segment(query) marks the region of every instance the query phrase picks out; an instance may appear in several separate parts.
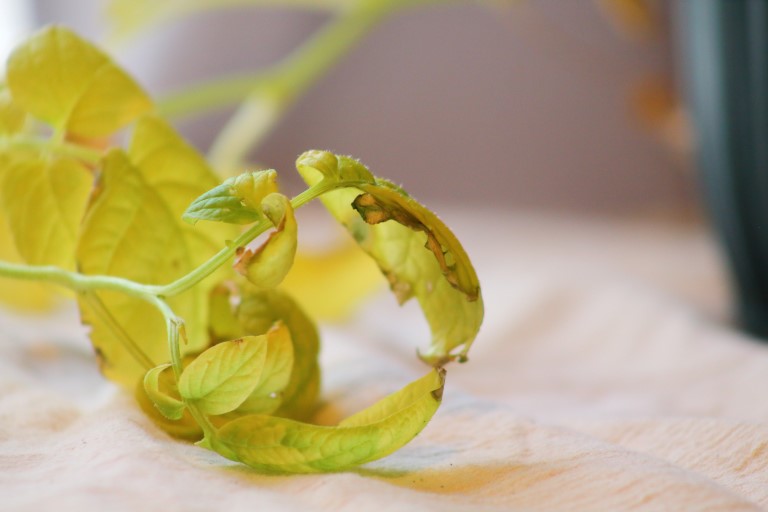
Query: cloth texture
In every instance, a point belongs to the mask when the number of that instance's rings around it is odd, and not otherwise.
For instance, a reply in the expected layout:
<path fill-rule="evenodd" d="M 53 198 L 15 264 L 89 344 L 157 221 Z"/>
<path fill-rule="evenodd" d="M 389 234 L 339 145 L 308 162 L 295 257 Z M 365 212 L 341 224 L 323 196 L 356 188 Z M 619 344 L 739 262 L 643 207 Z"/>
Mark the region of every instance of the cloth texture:
<path fill-rule="evenodd" d="M 0 510 L 224 511 L 255 510 L 401 511 L 602 510 L 760 510 L 768 505 L 768 375 L 768 347 L 728 326 L 728 289 L 717 247 L 703 227 L 688 223 L 561 218 L 488 211 L 449 211 L 445 219 L 465 245 L 479 273 L 486 305 L 486 320 L 466 364 L 449 366 L 443 404 L 434 419 L 414 441 L 396 454 L 353 471 L 318 475 L 264 476 L 201 448 L 171 439 L 143 416 L 131 396 L 101 378 L 75 310 L 68 306 L 47 318 L 0 313 Z M 425 373 L 414 352 L 430 335 L 415 303 L 400 309 L 384 291 L 363 305 L 358 315 L 343 325 L 323 326 L 323 399 L 318 422 L 337 421 Z"/>

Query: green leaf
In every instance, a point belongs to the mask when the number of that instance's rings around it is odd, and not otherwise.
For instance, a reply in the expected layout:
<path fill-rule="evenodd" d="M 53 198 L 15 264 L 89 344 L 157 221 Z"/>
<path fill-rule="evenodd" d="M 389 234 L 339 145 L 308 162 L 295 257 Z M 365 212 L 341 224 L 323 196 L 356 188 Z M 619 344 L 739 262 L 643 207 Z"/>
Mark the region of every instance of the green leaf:
<path fill-rule="evenodd" d="M 194 359 L 184 370 L 179 380 L 178 389 L 184 399 L 193 402 L 202 413 L 213 415 L 220 415 L 232 411 L 245 401 L 257 386 L 263 369 L 267 352 L 267 336 L 247 336 L 231 341 L 223 342 L 208 349 Z"/>
<path fill-rule="evenodd" d="M 186 406 L 182 401 L 164 392 L 160 388 L 160 377 L 163 372 L 172 366 L 169 364 L 163 364 L 148 371 L 145 375 L 143 382 L 144 389 L 147 395 L 162 415 L 171 420 L 178 420 L 182 418 Z"/>
<path fill-rule="evenodd" d="M 258 470 L 271 473 L 306 473 L 342 470 L 387 456 L 411 441 L 427 424 L 439 407 L 444 385 L 444 370 L 432 370 L 427 376 L 416 381 L 372 407 L 350 418 L 337 427 L 320 426 L 301 423 L 292 420 L 261 415 L 246 416 L 226 424 L 218 431 L 211 444 L 214 449 L 225 456 L 244 463 Z"/>
<path fill-rule="evenodd" d="M 293 348 L 293 363 L 290 380 L 282 393 L 282 404 L 275 414 L 296 419 L 306 419 L 314 413 L 320 389 L 320 369 L 318 364 L 319 338 L 315 325 L 290 297 L 276 290 L 258 290 L 245 286 L 242 290 L 236 314 L 244 332 L 265 332 L 277 322 L 282 321 L 289 330 Z"/>
<path fill-rule="evenodd" d="M 237 409 L 236 413 L 259 414 L 271 414 L 282 404 L 283 392 L 290 382 L 292 368 L 294 363 L 293 346 L 289 330 L 282 322 L 278 322 L 267 334 L 267 352 L 259 382 L 250 395 Z"/>
<path fill-rule="evenodd" d="M 236 224 L 248 224 L 262 219 L 263 215 L 260 208 L 261 199 L 266 196 L 277 191 L 276 179 L 277 173 L 273 170 L 261 171 L 246 173 L 228 179 L 221 184 L 206 192 L 194 200 L 182 215 L 183 219 L 188 222 L 194 224 L 199 220 L 205 220 Z"/>
<path fill-rule="evenodd" d="M 141 88 L 107 56 L 91 44 L 67 29 L 56 26 L 49 26 L 36 33 L 13 52 L 8 61 L 7 70 L 7 83 L 14 100 L 20 107 L 59 130 L 79 137 L 96 138 L 110 135 L 153 107 L 151 101 Z"/>
<path fill-rule="evenodd" d="M 276 229 L 260 247 L 254 251 L 246 248 L 239 250 L 234 269 L 259 288 L 274 288 L 280 284 L 292 267 L 297 247 L 297 225 L 292 207 L 288 198 L 280 193 L 274 193 L 267 196 L 262 200 L 261 208 L 265 215 L 272 223 Z"/>
<path fill-rule="evenodd" d="M 50 156 L 22 150 L 9 150 L 0 154 L 0 204 L 8 220 L 18 252 L 27 263 L 56 265 L 68 269 L 74 269 L 74 250 L 80 224 L 93 180 L 90 172 L 76 160 Z"/>
<path fill-rule="evenodd" d="M 465 251 L 454 235 L 437 216 L 405 193 L 401 188 L 381 179 L 369 180 L 362 164 L 347 157 L 339 157 L 327 152 L 312 151 L 301 155 L 297 161 L 297 168 L 306 182 L 311 186 L 327 179 L 338 186 L 320 198 L 328 210 L 347 228 L 358 243 L 377 263 L 401 304 L 413 297 L 417 299 L 432 331 L 431 346 L 421 357 L 432 365 L 440 366 L 456 358 L 463 361 L 480 328 L 483 316 L 483 306 L 478 278 Z"/>

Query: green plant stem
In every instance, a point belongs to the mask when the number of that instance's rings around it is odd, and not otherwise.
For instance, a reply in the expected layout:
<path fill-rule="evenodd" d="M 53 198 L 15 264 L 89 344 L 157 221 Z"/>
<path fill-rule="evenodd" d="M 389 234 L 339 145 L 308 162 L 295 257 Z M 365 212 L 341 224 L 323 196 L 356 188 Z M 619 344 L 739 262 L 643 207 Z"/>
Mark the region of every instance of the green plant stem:
<path fill-rule="evenodd" d="M 362 3 L 362 7 L 353 7 L 342 14 L 296 50 L 274 66 L 249 74 L 206 82 L 166 97 L 158 102 L 158 108 L 161 114 L 170 117 L 182 117 L 236 103 L 247 97 L 252 91 L 270 88 L 282 90 L 285 95 L 296 95 L 305 90 L 308 86 L 341 57 L 378 21 L 393 8 L 385 9 L 367 6 L 394 5 L 399 2 L 384 2 L 380 0 L 368 1 Z"/>
<path fill-rule="evenodd" d="M 22 264 L 18 264 L 0 261 L 0 276 L 36 281 L 43 281 L 63 286 L 77 292 L 81 292 L 98 289 L 118 291 L 139 298 L 152 301 L 154 296 L 149 290 L 148 286 L 120 277 L 100 275 L 86 275 L 76 272 L 68 271 L 56 266 L 41 266 Z"/>
<path fill-rule="evenodd" d="M 221 250 L 204 263 L 181 278 L 166 285 L 154 285 L 144 284 L 120 277 L 103 275 L 87 275 L 53 266 L 44 266 L 21 264 L 0 261 L 0 276 L 35 281 L 42 281 L 60 285 L 77 292 L 100 289 L 118 291 L 150 302 L 157 306 L 157 301 L 184 292 L 210 275 L 234 256 L 238 248 L 247 245 L 272 225 L 269 221 L 264 220 L 252 226 L 226 247 Z M 324 180 L 294 197 L 291 201 L 292 208 L 297 209 L 319 196 L 333 189 L 361 185 L 365 182 L 336 182 Z"/>
<path fill-rule="evenodd" d="M 181 350 L 179 341 L 181 332 L 184 325 L 183 320 L 177 317 L 167 303 L 160 299 L 155 297 L 153 303 L 163 315 L 166 322 L 167 338 L 172 367 L 176 381 L 178 382 L 183 371 L 183 366 Z M 208 419 L 196 406 L 193 402 L 184 400 L 188 410 L 203 431 L 204 435 L 204 439 L 211 439 L 215 432 L 215 428 Z"/>

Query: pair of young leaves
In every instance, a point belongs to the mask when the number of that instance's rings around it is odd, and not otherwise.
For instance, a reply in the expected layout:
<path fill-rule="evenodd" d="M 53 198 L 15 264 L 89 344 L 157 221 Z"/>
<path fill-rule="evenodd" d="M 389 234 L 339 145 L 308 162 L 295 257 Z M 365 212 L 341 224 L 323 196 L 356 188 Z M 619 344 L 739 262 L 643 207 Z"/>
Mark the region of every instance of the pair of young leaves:
<path fill-rule="evenodd" d="M 239 287 L 240 305 L 234 310 L 211 279 L 167 301 L 186 322 L 189 341 L 184 353 L 193 358 L 174 384 L 160 363 L 169 359 L 163 317 L 143 300 L 114 291 L 89 291 L 78 296 L 84 321 L 92 325 L 91 340 L 101 356 L 105 375 L 131 387 L 150 369 L 143 383 L 159 409 L 173 419 L 161 424 L 183 436 L 200 427 L 176 419 L 191 407 L 211 420 L 216 429 L 203 442 L 229 458 L 270 471 L 308 471 L 340 469 L 386 455 L 416 435 L 436 409 L 442 394 L 443 372 L 437 370 L 335 428 L 304 424 L 288 418 L 307 418 L 318 395 L 317 337 L 314 325 L 288 297 L 274 289 L 289 270 L 295 253 L 297 228 L 290 201 L 275 190 L 273 171 L 245 175 L 219 185 L 204 160 L 163 121 L 151 114 L 152 104 L 140 88 L 104 54 L 66 29 L 52 27 L 37 34 L 15 51 L 9 62 L 0 138 L 0 198 L 16 249 L 26 263 L 56 265 L 90 274 L 114 275 L 145 284 L 163 284 L 189 273 L 238 232 L 234 223 L 267 222 L 277 230 L 257 252 L 242 248 L 236 268 L 259 288 Z M 479 328 L 483 310 L 475 273 L 458 241 L 434 215 L 390 183 L 373 177 L 358 161 L 324 152 L 307 152 L 298 159 L 297 168 L 309 185 L 323 189 L 323 202 L 381 268 L 401 302 L 416 296 L 432 329 L 433 341 L 423 358 L 437 367 L 456 357 L 463 358 Z M 110 149 L 95 167 L 77 155 L 94 152 L 110 134 L 137 119 L 129 150 Z M 23 144 L 34 128 L 30 117 L 53 126 L 55 139 L 41 149 Z M 187 220 L 216 220 L 222 223 L 193 226 L 180 220 L 183 212 Z M 240 341 L 221 341 L 222 334 L 231 334 Z M 223 268 L 218 278 L 232 275 Z"/>

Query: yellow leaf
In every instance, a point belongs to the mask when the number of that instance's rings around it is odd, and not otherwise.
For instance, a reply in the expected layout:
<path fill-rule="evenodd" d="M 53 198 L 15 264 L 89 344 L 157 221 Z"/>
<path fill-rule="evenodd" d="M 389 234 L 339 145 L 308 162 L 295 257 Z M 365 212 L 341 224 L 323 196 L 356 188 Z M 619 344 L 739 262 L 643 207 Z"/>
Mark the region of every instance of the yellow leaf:
<path fill-rule="evenodd" d="M 190 255 L 178 222 L 155 190 L 147 184 L 139 170 L 133 166 L 124 151 L 114 150 L 105 156 L 98 195 L 87 213 L 77 249 L 78 264 L 82 273 L 118 276 L 149 284 L 163 284 L 184 274 L 191 266 Z M 102 371 L 110 378 L 129 387 L 141 380 L 147 370 L 169 360 L 166 342 L 166 329 L 163 317 L 152 305 L 121 292 L 103 291 L 79 297 L 83 321 L 92 327 L 90 338 L 101 358 Z M 183 294 L 168 300 L 178 316 L 194 322 L 197 314 L 195 295 Z"/>
<path fill-rule="evenodd" d="M 413 382 L 401 390 L 385 398 L 373 406 L 349 418 L 335 427 L 306 424 L 291 420 L 263 415 L 250 415 L 231 421 L 218 430 L 210 445 L 222 455 L 268 473 L 307 473 L 342 470 L 387 456 L 411 441 L 428 423 L 439 407 L 442 398 L 444 382 L 444 370 L 433 369 L 424 377 Z"/>
<path fill-rule="evenodd" d="M 260 291 L 247 286 L 241 291 L 240 302 L 236 309 L 236 315 L 244 333 L 266 333 L 276 322 L 282 322 L 288 329 L 293 347 L 293 364 L 290 374 L 290 380 L 282 392 L 283 403 L 274 414 L 297 419 L 307 419 L 314 413 L 320 388 L 320 369 L 318 364 L 319 342 L 318 333 L 312 321 L 296 304 L 290 297 L 274 289 Z"/>
<path fill-rule="evenodd" d="M 5 136 L 14 134 L 20 132 L 24 127 L 26 116 L 25 112 L 17 105 L 13 102 L 7 90 L 0 90 L 0 136 Z"/>
<path fill-rule="evenodd" d="M 467 353 L 479 330 L 483 317 L 483 305 L 478 278 L 466 252 L 448 227 L 433 213 L 409 196 L 405 191 L 385 180 L 372 177 L 364 165 L 351 158 L 321 151 L 309 151 L 297 159 L 297 169 L 307 183 L 313 185 L 327 180 L 338 188 L 323 195 L 321 199 L 325 206 L 348 231 L 363 249 L 372 257 L 389 281 L 390 287 L 401 304 L 415 296 L 431 328 L 432 338 L 429 349 L 420 356 L 434 366 L 440 366 L 453 359 L 465 360 Z"/>
<path fill-rule="evenodd" d="M 69 158 L 46 156 L 28 151 L 8 151 L 0 155 L 0 204 L 5 212 L 19 253 L 27 263 L 56 265 L 68 269 L 74 269 L 74 252 L 78 231 L 92 183 L 91 173 L 77 161 Z"/>
<path fill-rule="evenodd" d="M 87 138 L 95 138 L 111 134 L 152 108 L 151 101 L 142 89 L 106 55 L 94 46 L 69 30 L 58 26 L 49 26 L 36 33 L 13 52 L 8 61 L 7 70 L 7 83 L 15 102 L 32 115 L 50 124 L 58 130 Z"/>
<path fill-rule="evenodd" d="M 77 251 L 80 268 L 85 274 L 104 274 L 124 277 L 141 283 L 166 284 L 190 272 L 224 246 L 225 240 L 235 237 L 237 228 L 229 225 L 213 224 L 195 227 L 181 220 L 181 215 L 192 200 L 216 185 L 217 181 L 202 157 L 188 145 L 163 120 L 145 115 L 138 121 L 128 154 L 115 149 L 104 158 L 104 167 L 97 194 L 87 214 Z M 94 327 L 90 338 L 103 357 L 103 370 L 110 377 L 130 387 L 150 368 L 168 361 L 165 326 L 161 315 L 150 305 L 139 299 L 114 292 L 101 292 L 80 299 L 84 320 Z M 185 320 L 190 343 L 183 348 L 188 352 L 197 352 L 208 345 L 207 326 L 208 295 L 211 285 L 204 283 L 168 300 L 175 313 Z"/>
<path fill-rule="evenodd" d="M 291 268 L 296 253 L 298 228 L 293 209 L 288 198 L 280 193 L 274 193 L 267 196 L 262 200 L 261 209 L 276 229 L 260 247 L 255 250 L 244 248 L 239 249 L 238 256 L 234 266 L 235 270 L 248 279 L 251 283 L 260 288 L 273 288 L 280 284 Z"/>
<path fill-rule="evenodd" d="M 36 282 L 6 278 L 0 278 L 0 302 L 4 303 L 13 308 L 24 311 L 36 311 L 49 309 L 56 301 L 55 289 L 51 286 Z M 0 260 L 13 263 L 21 263 L 22 259 L 16 250 L 11 232 L 5 219 L 0 216 Z"/>

